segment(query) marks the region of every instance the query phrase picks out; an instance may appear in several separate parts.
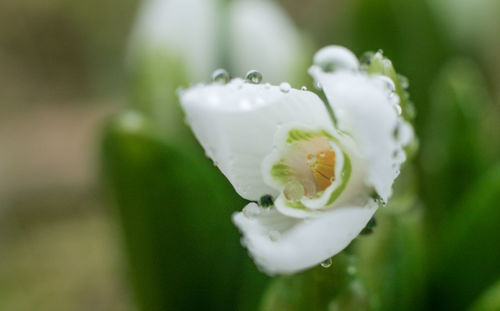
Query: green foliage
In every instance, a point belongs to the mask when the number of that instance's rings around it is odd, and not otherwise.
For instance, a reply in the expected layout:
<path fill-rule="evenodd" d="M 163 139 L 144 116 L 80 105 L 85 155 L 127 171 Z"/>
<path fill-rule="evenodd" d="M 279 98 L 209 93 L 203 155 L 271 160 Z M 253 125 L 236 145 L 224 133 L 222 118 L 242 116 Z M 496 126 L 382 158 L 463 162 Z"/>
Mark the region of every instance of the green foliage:
<path fill-rule="evenodd" d="M 373 234 L 359 237 L 355 245 L 355 253 L 359 258 L 359 269 L 360 275 L 366 284 L 367 290 L 371 297 L 374 311 L 405 310 L 405 311 L 422 310 L 423 305 L 424 289 L 426 278 L 426 256 L 423 216 L 421 206 L 415 204 L 415 193 L 411 189 L 415 176 L 411 170 L 405 170 L 401 179 L 398 180 L 397 195 L 391 200 L 387 206 L 380 208 L 376 215 L 377 224 L 373 229 Z"/>
<path fill-rule="evenodd" d="M 130 276 L 140 310 L 146 311 L 167 310 L 236 310 L 238 303 L 239 291 L 244 281 L 243 263 L 248 259 L 238 240 L 238 233 L 230 220 L 230 213 L 244 204 L 221 174 L 209 162 L 199 149 L 194 149 L 187 145 L 172 145 L 164 141 L 155 134 L 154 127 L 149 120 L 137 112 L 127 111 L 111 119 L 105 131 L 102 147 L 102 160 L 105 179 L 122 226 L 129 263 Z"/>
<path fill-rule="evenodd" d="M 155 124 L 158 129 L 157 133 L 164 136 L 170 141 L 180 141 L 185 140 L 189 135 L 189 130 L 184 123 L 184 115 L 179 104 L 176 92 L 181 85 L 186 85 L 188 81 L 186 70 L 182 58 L 173 54 L 167 53 L 164 49 L 150 50 L 143 49 L 138 51 L 131 57 L 129 66 L 130 88 L 131 103 L 134 108 L 146 114 Z"/>
<path fill-rule="evenodd" d="M 494 285 L 487 290 L 473 305 L 474 306 L 468 310 L 471 311 L 500 311 L 500 281 L 497 281 Z"/>
<path fill-rule="evenodd" d="M 348 255 L 343 254 L 333 257 L 332 264 L 328 269 L 318 266 L 298 274 L 289 276 L 281 276 L 274 279 L 270 284 L 263 298 L 261 311 L 297 311 L 320 310 L 365 310 L 366 302 L 356 298 L 358 298 L 364 295 L 364 290 L 357 285 L 352 285 L 354 281 L 352 276 L 348 272 L 348 267 L 353 267 L 351 259 Z M 351 306 L 351 309 L 339 309 L 339 306 Z M 361 308 L 353 308 L 358 305 Z"/>
<path fill-rule="evenodd" d="M 458 59 L 450 62 L 443 68 L 434 85 L 430 103 L 429 114 L 422 137 L 421 168 L 426 183 L 422 183 L 422 195 L 429 204 L 428 212 L 430 221 L 438 224 L 455 205 L 460 193 L 464 192 L 472 180 L 477 177 L 484 168 L 484 149 L 480 142 L 489 135 L 482 128 L 481 116 L 489 101 L 485 87 L 484 79 L 474 63 L 462 59 Z"/>
<path fill-rule="evenodd" d="M 433 264 L 431 288 L 432 292 L 431 303 L 433 310 L 459 310 L 471 305 L 474 300 L 500 277 L 500 245 L 498 241 L 500 234 L 500 227 L 498 223 L 500 218 L 500 210 L 497 205 L 500 200 L 500 162 L 493 166 L 467 190 L 457 206 L 450 214 L 440 227 L 438 238 L 433 251 Z"/>

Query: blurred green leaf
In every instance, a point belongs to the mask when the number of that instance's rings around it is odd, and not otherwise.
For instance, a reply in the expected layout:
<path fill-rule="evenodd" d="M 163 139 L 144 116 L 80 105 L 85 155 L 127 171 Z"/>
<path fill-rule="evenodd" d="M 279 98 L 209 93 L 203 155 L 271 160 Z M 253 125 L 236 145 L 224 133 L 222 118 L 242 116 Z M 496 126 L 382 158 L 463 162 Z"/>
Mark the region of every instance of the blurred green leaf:
<path fill-rule="evenodd" d="M 181 85 L 187 85 L 188 81 L 186 70 L 181 57 L 177 57 L 168 53 L 161 49 L 153 50 L 149 49 L 139 49 L 135 54 L 131 55 L 129 70 L 131 103 L 134 108 L 142 112 L 152 120 L 159 129 L 158 133 L 164 136 L 170 141 L 180 141 L 184 140 L 190 136 L 188 127 L 184 124 L 184 115 L 178 102 L 177 91 Z"/>
<path fill-rule="evenodd" d="M 428 211 L 431 222 L 435 225 L 444 219 L 457 200 L 470 183 L 484 168 L 484 150 L 481 145 L 481 137 L 488 134 L 482 131 L 481 113 L 485 108 L 488 102 L 485 80 L 474 63 L 463 59 L 456 59 L 448 63 L 442 70 L 434 84 L 426 126 L 422 135 L 422 141 L 421 164 L 423 177 L 425 181 L 422 185 L 422 193 L 429 206 Z"/>
<path fill-rule="evenodd" d="M 468 310 L 471 311 L 500 311 L 500 281 L 498 281 L 484 293 L 481 296 L 473 305 L 474 306 Z"/>
<path fill-rule="evenodd" d="M 103 171 L 124 232 L 125 244 L 129 260 L 130 276 L 140 310 L 148 311 L 163 310 L 237 310 L 240 289 L 245 276 L 243 264 L 246 254 L 239 242 L 239 234 L 230 219 L 231 212 L 245 205 L 229 184 L 203 154 L 200 149 L 194 149 L 189 144 L 172 146 L 159 138 L 151 121 L 136 111 L 125 111 L 111 120 L 105 131 L 102 147 L 102 161 Z M 259 301 L 254 297 L 254 305 Z"/>
<path fill-rule="evenodd" d="M 448 38 L 442 36 L 439 26 L 439 21 L 434 20 L 428 1 L 424 0 L 405 1 L 395 0 L 360 0 L 350 2 L 351 7 L 352 33 L 346 44 L 352 47 L 356 53 L 378 49 L 382 49 L 391 60 L 400 73 L 410 78 L 410 91 L 419 115 L 427 114 L 428 90 L 433 78 L 446 56 L 450 54 L 451 46 Z M 417 119 L 417 132 L 419 132 L 421 119 Z"/>
<path fill-rule="evenodd" d="M 399 189 L 396 196 L 390 200 L 388 205 L 380 208 L 376 215 L 377 224 L 371 235 L 358 237 L 355 245 L 356 253 L 359 258 L 360 277 L 365 281 L 368 291 L 372 297 L 373 310 L 381 311 L 398 310 L 422 310 L 424 290 L 426 278 L 426 252 L 423 227 L 423 214 L 420 206 L 415 204 L 414 183 L 414 174 L 409 170 L 405 170 L 398 181 L 398 188 L 404 187 L 408 189 Z"/>
<path fill-rule="evenodd" d="M 498 241 L 500 234 L 500 210 L 497 205 L 500 200 L 500 162 L 492 167 L 471 186 L 462 197 L 456 209 L 447 218 L 440 228 L 440 233 L 434 246 L 433 259 L 433 279 L 431 284 L 432 296 L 431 304 L 434 310 L 464 310 L 500 277 L 500 245 Z"/>
<path fill-rule="evenodd" d="M 332 264 L 329 268 L 325 268 L 318 266 L 300 273 L 293 275 L 276 277 L 269 286 L 263 298 L 261 311 L 292 311 L 321 310 L 328 310 L 329 306 L 347 287 L 351 278 L 347 271 L 350 261 L 349 256 L 345 254 L 340 254 L 332 258 Z"/>

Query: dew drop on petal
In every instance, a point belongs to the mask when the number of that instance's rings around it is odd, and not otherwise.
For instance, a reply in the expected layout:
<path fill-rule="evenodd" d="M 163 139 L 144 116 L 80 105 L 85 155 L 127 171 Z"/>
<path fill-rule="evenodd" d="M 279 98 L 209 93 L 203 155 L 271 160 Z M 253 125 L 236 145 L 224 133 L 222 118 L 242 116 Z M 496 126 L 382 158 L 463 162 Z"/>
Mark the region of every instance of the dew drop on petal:
<path fill-rule="evenodd" d="M 259 204 L 263 207 L 269 207 L 273 205 L 273 199 L 271 195 L 268 194 L 263 196 L 259 199 Z"/>
<path fill-rule="evenodd" d="M 269 89 L 271 86 L 271 84 L 269 83 L 265 83 L 264 85 L 266 89 Z"/>
<path fill-rule="evenodd" d="M 278 231 L 274 230 L 272 231 L 270 231 L 268 235 L 269 235 L 269 237 L 272 241 L 276 241 L 280 239 L 281 235 L 282 234 Z"/>
<path fill-rule="evenodd" d="M 244 215 L 248 217 L 251 217 L 256 216 L 260 214 L 260 210 L 258 206 L 254 204 L 249 204 L 251 205 L 247 205 L 243 210 Z"/>
<path fill-rule="evenodd" d="M 332 258 L 329 258 L 327 259 L 320 264 L 323 268 L 329 268 L 332 264 Z"/>
<path fill-rule="evenodd" d="M 297 201 L 301 199 L 305 194 L 305 190 L 301 183 L 295 180 L 296 181 L 291 181 L 286 184 L 284 189 L 283 192 L 287 200 L 293 201 Z"/>
<path fill-rule="evenodd" d="M 401 115 L 402 113 L 402 109 L 400 105 L 399 104 L 395 104 L 394 106 L 398 115 Z"/>
<path fill-rule="evenodd" d="M 246 75 L 246 80 L 251 83 L 255 84 L 259 84 L 262 80 L 262 75 L 259 71 L 255 70 L 250 70 Z"/>
<path fill-rule="evenodd" d="M 304 190 L 305 195 L 310 198 L 313 198 L 316 193 L 316 185 L 313 181 L 309 180 L 303 180 L 302 183 Z"/>
<path fill-rule="evenodd" d="M 384 75 L 377 75 L 377 78 L 387 90 L 389 90 L 390 93 L 392 93 L 396 91 L 396 88 L 394 83 L 392 79 Z"/>
<path fill-rule="evenodd" d="M 280 84 L 280 88 L 281 92 L 286 93 L 288 93 L 291 89 L 291 85 L 287 82 L 283 82 Z"/>
<path fill-rule="evenodd" d="M 307 91 L 307 87 L 306 86 L 302 86 L 301 89 L 303 91 Z"/>
<path fill-rule="evenodd" d="M 405 89 L 407 89 L 409 86 L 409 81 L 407 77 L 402 75 L 398 75 L 398 78 L 402 88 Z"/>
<path fill-rule="evenodd" d="M 323 48 L 316 53 L 313 59 L 313 64 L 321 68 L 325 72 L 332 72 L 339 69 L 357 70 L 359 67 L 359 62 L 357 58 L 349 49 L 339 46 L 328 46 Z"/>
<path fill-rule="evenodd" d="M 224 69 L 220 68 L 219 68 L 212 73 L 212 81 L 218 83 L 224 84 L 228 82 L 230 79 L 229 73 Z"/>

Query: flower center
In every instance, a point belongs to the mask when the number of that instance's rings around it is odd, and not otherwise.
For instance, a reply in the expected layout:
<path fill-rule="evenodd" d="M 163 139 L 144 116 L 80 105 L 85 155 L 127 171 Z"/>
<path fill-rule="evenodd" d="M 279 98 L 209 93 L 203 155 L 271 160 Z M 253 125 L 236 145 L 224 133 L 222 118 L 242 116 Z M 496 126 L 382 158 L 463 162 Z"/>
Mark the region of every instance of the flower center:
<path fill-rule="evenodd" d="M 323 191 L 335 181 L 335 157 L 336 155 L 334 151 L 330 149 L 331 150 L 323 150 L 314 154 L 308 154 L 307 158 L 307 162 L 313 175 L 318 191 Z"/>
<path fill-rule="evenodd" d="M 329 144 L 327 137 L 319 136 L 297 144 L 295 150 L 286 157 L 285 161 L 294 173 L 289 177 L 284 189 L 284 194 L 288 201 L 299 201 L 304 195 L 312 199 L 319 195 L 335 181 L 335 166 L 336 154 Z"/>

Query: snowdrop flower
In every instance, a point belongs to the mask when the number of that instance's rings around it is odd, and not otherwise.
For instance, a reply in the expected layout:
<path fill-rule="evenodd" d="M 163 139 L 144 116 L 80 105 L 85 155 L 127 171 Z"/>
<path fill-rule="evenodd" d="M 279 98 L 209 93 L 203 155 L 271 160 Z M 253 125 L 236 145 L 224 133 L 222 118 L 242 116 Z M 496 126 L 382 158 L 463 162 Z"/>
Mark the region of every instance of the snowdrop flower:
<path fill-rule="evenodd" d="M 206 85 L 197 85 L 180 92 L 181 103 L 190 125 L 206 152 L 243 198 L 254 201 L 233 215 L 233 221 L 243 234 L 242 242 L 259 267 L 269 274 L 284 274 L 293 273 L 321 263 L 344 249 L 360 232 L 370 220 L 381 203 L 386 202 L 391 195 L 391 187 L 405 158 L 403 147 L 412 140 L 413 128 L 403 119 L 393 81 L 386 76 L 370 74 L 362 68 L 352 52 L 338 45 L 321 49 L 314 57 L 314 64 L 308 71 L 326 95 L 327 103 L 323 102 L 315 93 L 291 88 L 287 83 L 276 86 L 235 79 L 227 83 L 216 82 Z"/>
<path fill-rule="evenodd" d="M 128 60 L 130 66 L 136 66 L 145 52 L 147 58 L 151 52 L 163 54 L 184 66 L 188 77 L 198 80 L 205 80 L 213 70 L 221 66 L 228 66 L 234 74 L 243 74 L 250 68 L 267 68 L 267 81 L 278 82 L 281 76 L 290 76 L 296 69 L 298 60 L 304 55 L 304 45 L 296 27 L 281 7 L 271 0 L 234 0 L 227 4 L 219 0 L 145 0 L 141 7 L 129 41 Z"/>

